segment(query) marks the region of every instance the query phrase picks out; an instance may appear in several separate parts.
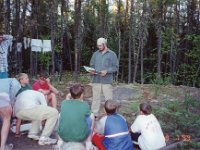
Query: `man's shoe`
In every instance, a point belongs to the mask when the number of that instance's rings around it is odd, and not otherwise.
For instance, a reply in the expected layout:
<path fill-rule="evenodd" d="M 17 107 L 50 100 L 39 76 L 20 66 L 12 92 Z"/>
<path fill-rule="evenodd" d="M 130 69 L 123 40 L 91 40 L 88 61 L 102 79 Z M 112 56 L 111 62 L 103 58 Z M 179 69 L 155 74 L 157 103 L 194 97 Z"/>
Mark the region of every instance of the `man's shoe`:
<path fill-rule="evenodd" d="M 40 138 L 38 142 L 39 145 L 47 145 L 56 144 L 57 140 L 55 139 L 54 139 L 47 137 L 43 137 L 45 136 L 41 137 Z"/>

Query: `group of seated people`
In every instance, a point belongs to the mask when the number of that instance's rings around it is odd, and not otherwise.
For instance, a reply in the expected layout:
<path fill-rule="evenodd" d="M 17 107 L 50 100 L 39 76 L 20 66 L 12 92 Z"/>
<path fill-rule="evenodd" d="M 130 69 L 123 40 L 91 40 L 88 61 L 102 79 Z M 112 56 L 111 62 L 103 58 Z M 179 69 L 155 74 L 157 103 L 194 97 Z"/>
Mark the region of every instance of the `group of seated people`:
<path fill-rule="evenodd" d="M 30 87 L 28 75 L 24 73 L 21 73 L 16 77 L 22 87 L 16 92 L 14 105 L 13 106 L 13 114 L 17 117 L 16 132 L 16 136 L 20 137 L 20 128 L 21 120 L 31 121 L 32 125 L 28 133 L 27 137 L 38 141 L 38 145 L 44 145 L 57 144 L 55 147 L 59 150 L 127 150 L 133 150 L 134 148 L 133 141 L 139 145 L 140 149 L 145 150 L 155 150 L 163 147 L 166 145 L 163 133 L 159 123 L 155 116 L 151 112 L 151 106 L 147 103 L 141 103 L 139 108 L 140 112 L 133 124 L 129 128 L 125 118 L 117 112 L 119 105 L 116 100 L 107 100 L 104 105 L 106 115 L 99 119 L 95 118 L 90 110 L 90 106 L 84 100 L 84 87 L 80 84 L 75 84 L 70 87 L 70 91 L 65 100 L 61 102 L 60 113 L 57 109 L 57 104 L 56 95 L 59 91 L 54 87 L 53 87 L 46 73 L 41 73 L 38 80 Z M 6 150 L 6 141 L 9 130 L 12 108 L 9 103 L 10 99 L 9 93 L 1 92 L 0 90 L 0 115 L 2 116 L 3 122 L 1 133 L 1 146 L 0 150 Z M 54 138 L 50 138 L 53 131 L 57 131 L 58 137 Z M 2 102 L 4 102 L 5 106 Z"/>

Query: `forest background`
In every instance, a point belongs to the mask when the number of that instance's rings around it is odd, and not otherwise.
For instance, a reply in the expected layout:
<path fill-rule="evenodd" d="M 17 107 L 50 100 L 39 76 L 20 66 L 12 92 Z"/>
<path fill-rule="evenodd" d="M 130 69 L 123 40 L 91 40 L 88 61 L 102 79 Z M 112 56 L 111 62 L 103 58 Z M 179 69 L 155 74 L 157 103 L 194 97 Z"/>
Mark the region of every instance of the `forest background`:
<path fill-rule="evenodd" d="M 96 40 L 100 37 L 104 37 L 108 39 L 108 44 L 109 48 L 117 53 L 120 66 L 119 71 L 116 76 L 116 80 L 120 82 L 131 83 L 149 83 L 153 81 L 160 82 L 168 82 L 177 85 L 186 85 L 198 87 L 200 86 L 200 28 L 200 0 L 73 0 L 75 1 L 67 0 L 0 0 L 0 30 L 7 34 L 14 35 L 13 50 L 9 55 L 10 71 L 15 74 L 22 71 L 35 75 L 41 69 L 49 69 L 53 75 L 57 71 L 61 73 L 64 70 L 73 71 L 75 79 L 77 79 L 82 69 L 82 65 L 89 65 L 89 61 L 93 52 L 97 50 L 96 45 Z M 36 53 L 29 50 L 16 51 L 16 42 L 23 42 L 23 37 L 28 37 L 37 39 L 50 39 L 53 49 L 52 53 Z"/>
<path fill-rule="evenodd" d="M 125 84 L 121 87 L 116 84 L 114 92 L 122 95 L 127 98 L 121 100 L 122 107 L 121 112 L 127 119 L 129 123 L 133 122 L 137 114 L 138 106 L 142 101 L 147 100 L 154 106 L 154 111 L 160 122 L 170 149 L 176 150 L 173 145 L 184 141 L 183 149 L 199 149 L 200 147 L 200 94 L 199 96 L 200 79 L 200 0 L 0 0 L 0 31 L 6 34 L 11 34 L 14 38 L 12 50 L 9 50 L 8 58 L 9 62 L 9 74 L 14 75 L 20 72 L 27 72 L 31 77 L 35 77 L 41 69 L 46 69 L 51 73 L 53 78 L 59 73 L 59 81 L 68 81 L 67 84 L 74 80 L 89 83 L 83 69 L 82 65 L 88 65 L 93 52 L 97 51 L 96 40 L 100 37 L 105 37 L 108 41 L 108 47 L 112 50 L 116 52 L 119 60 L 119 69 L 115 79 L 117 83 L 138 83 L 140 84 Z M 24 50 L 24 45 L 21 52 L 17 51 L 17 43 L 22 42 L 24 37 L 35 39 L 51 40 L 52 52 L 33 52 L 30 48 Z M 66 88 L 66 84 L 58 84 L 55 86 L 64 93 L 67 93 Z M 18 149 L 22 150 L 21 144 L 15 144 Z M 37 143 L 37 148 L 30 144 L 33 149 L 39 149 Z M 12 140 L 21 143 L 23 140 Z M 176 146 L 178 150 L 183 148 Z M 133 94 L 133 97 L 126 97 Z M 126 86 L 131 86 L 128 90 Z M 122 90 L 120 93 L 117 88 Z M 63 96 L 60 100 L 64 100 Z M 24 149 L 32 149 L 26 147 Z"/>

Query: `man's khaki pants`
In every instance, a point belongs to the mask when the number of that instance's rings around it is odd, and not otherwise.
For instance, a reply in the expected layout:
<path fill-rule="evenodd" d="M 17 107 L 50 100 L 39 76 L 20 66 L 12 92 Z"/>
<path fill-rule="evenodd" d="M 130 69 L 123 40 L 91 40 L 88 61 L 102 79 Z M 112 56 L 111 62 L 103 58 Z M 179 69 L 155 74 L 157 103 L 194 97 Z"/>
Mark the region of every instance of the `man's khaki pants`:
<path fill-rule="evenodd" d="M 105 100 L 111 100 L 113 99 L 112 86 L 111 84 L 99 84 L 96 83 L 92 84 L 93 88 L 92 87 L 93 93 L 93 99 L 91 109 L 95 116 L 99 116 L 99 112 L 101 104 L 101 98 L 103 93 L 103 95 Z"/>
<path fill-rule="evenodd" d="M 58 118 L 58 111 L 54 108 L 48 106 L 44 106 L 40 105 L 30 109 L 24 109 L 20 111 L 16 114 L 17 117 L 23 120 L 27 120 L 32 121 L 32 126 L 29 132 L 29 134 L 38 134 L 40 130 L 41 121 L 44 120 L 46 120 L 46 122 L 43 130 L 41 136 L 49 137 L 51 134 L 54 128 Z"/>

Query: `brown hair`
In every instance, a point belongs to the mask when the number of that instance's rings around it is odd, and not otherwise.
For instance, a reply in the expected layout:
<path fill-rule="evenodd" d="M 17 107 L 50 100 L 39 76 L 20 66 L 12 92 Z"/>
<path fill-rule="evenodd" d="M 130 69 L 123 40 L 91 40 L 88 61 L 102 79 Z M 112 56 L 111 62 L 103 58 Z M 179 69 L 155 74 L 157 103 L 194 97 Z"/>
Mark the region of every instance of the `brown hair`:
<path fill-rule="evenodd" d="M 141 111 L 146 115 L 147 115 L 151 114 L 152 108 L 150 104 L 146 103 L 141 103 L 140 106 L 140 111 Z"/>
<path fill-rule="evenodd" d="M 118 105 L 117 101 L 111 100 L 107 100 L 104 105 L 105 110 L 107 114 L 114 114 L 116 111 L 118 107 Z"/>
<path fill-rule="evenodd" d="M 29 76 L 25 73 L 18 73 L 20 74 L 16 75 L 16 79 L 20 82 L 20 80 L 24 79 L 26 75 L 27 76 Z"/>
<path fill-rule="evenodd" d="M 82 93 L 84 92 L 84 86 L 80 84 L 76 84 L 70 87 L 71 98 L 72 97 L 74 99 L 80 98 Z"/>
<path fill-rule="evenodd" d="M 45 71 L 41 71 L 39 75 L 40 79 L 41 78 L 47 79 L 49 76 L 49 74 Z"/>

